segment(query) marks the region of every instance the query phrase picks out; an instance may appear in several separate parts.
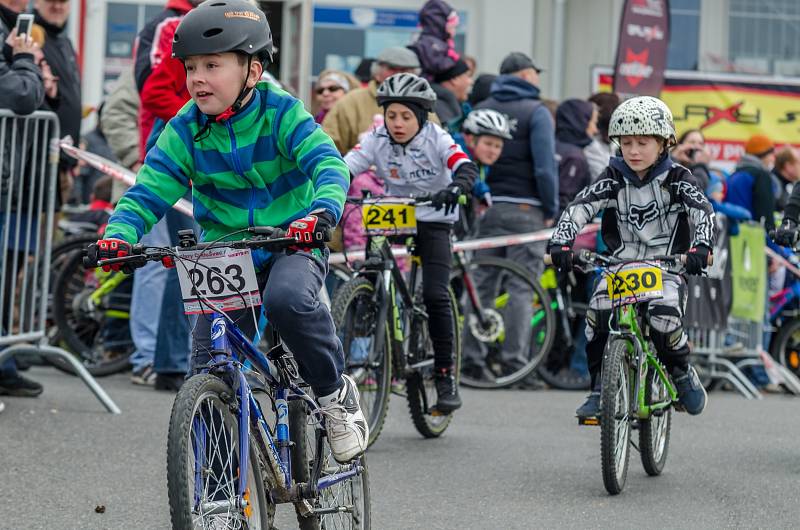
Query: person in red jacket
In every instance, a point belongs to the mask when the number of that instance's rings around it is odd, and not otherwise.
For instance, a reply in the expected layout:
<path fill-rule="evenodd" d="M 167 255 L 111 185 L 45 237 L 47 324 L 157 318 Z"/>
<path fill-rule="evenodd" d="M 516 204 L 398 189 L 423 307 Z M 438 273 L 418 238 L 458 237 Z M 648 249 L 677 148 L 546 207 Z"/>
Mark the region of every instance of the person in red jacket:
<path fill-rule="evenodd" d="M 134 70 L 137 88 L 142 98 L 142 103 L 139 113 L 140 147 L 140 161 L 144 160 L 147 142 L 157 115 L 154 108 L 162 109 L 162 104 L 154 101 L 155 97 L 151 97 L 151 105 L 146 105 L 144 101 L 144 90 L 148 80 L 162 63 L 171 59 L 172 41 L 176 29 L 185 14 L 201 3 L 200 0 L 168 0 L 164 10 L 158 15 L 149 21 L 137 36 L 134 54 L 135 59 Z M 185 73 L 182 73 L 182 90 L 187 94 L 183 102 L 189 99 L 188 93 L 185 88 Z M 162 119 L 167 122 L 180 108 L 181 104 L 167 117 Z"/>

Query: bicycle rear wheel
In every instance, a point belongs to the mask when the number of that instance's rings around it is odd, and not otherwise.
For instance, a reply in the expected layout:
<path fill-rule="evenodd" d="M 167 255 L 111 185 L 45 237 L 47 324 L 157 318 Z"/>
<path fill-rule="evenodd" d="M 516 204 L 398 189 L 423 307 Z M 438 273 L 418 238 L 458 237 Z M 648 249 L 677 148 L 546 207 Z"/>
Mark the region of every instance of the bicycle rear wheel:
<path fill-rule="evenodd" d="M 125 370 L 129 365 L 129 358 L 135 348 L 129 332 L 129 317 L 132 281 L 132 277 L 128 277 L 110 293 L 102 298 L 99 305 L 95 306 L 90 297 L 100 285 L 104 274 L 100 269 L 86 271 L 82 262 L 82 251 L 76 250 L 64 259 L 53 290 L 53 317 L 61 340 L 93 376 L 105 376 Z M 72 367 L 62 359 L 53 356 L 48 359 L 57 368 L 67 373 L 74 374 Z"/>
<path fill-rule="evenodd" d="M 671 406 L 651 414 L 649 418 L 640 420 L 639 445 L 642 463 L 647 475 L 654 476 L 660 475 L 665 465 L 668 451 L 672 412 Z M 667 388 L 658 376 L 655 370 L 651 368 L 647 373 L 645 399 L 647 405 L 665 401 L 669 397 Z"/>
<path fill-rule="evenodd" d="M 258 453 L 252 439 L 247 466 L 247 488 L 241 496 L 237 490 L 240 464 L 239 430 L 238 419 L 232 412 L 237 405 L 233 392 L 229 386 L 217 377 L 207 374 L 201 374 L 193 377 L 182 386 L 173 405 L 168 436 L 167 461 L 168 496 L 173 529 L 201 529 L 214 528 L 271 530 L 276 506 L 268 502 Z"/>
<path fill-rule="evenodd" d="M 361 455 L 356 464 L 362 466 L 362 472 L 348 479 L 321 490 L 317 498 L 310 500 L 315 513 L 309 516 L 303 516 L 298 508 L 297 515 L 300 530 L 368 530 L 371 526 L 371 508 L 368 471 L 365 456 Z M 316 457 L 318 430 L 309 425 L 309 410 L 305 401 L 294 400 L 289 402 L 289 425 L 290 437 L 294 445 L 292 452 L 292 464 L 293 480 L 297 483 L 309 483 Z M 321 478 L 339 473 L 348 469 L 349 465 L 343 466 L 335 461 L 325 438 L 323 442 L 322 469 Z"/>
<path fill-rule="evenodd" d="M 623 339 L 611 338 L 606 346 L 602 369 L 600 426 L 601 430 L 601 461 L 604 486 L 611 495 L 619 494 L 623 490 L 626 480 L 630 453 L 629 449 L 631 428 L 630 416 L 631 404 L 631 378 L 627 351 L 628 343 Z"/>
<path fill-rule="evenodd" d="M 413 342 L 410 347 L 409 363 L 413 369 L 406 379 L 407 401 L 413 424 L 420 434 L 427 438 L 433 438 L 441 436 L 452 421 L 453 413 L 444 414 L 436 410 L 434 406 L 437 400 L 437 392 L 435 386 L 435 379 L 433 349 L 426 319 L 414 318 L 408 340 Z M 454 338 L 453 346 L 454 350 L 456 384 L 460 382 L 461 353 L 461 340 L 460 319 L 457 305 L 453 291 L 449 290 Z M 417 292 L 416 303 L 422 304 L 421 292 Z"/>
<path fill-rule="evenodd" d="M 373 283 L 364 278 L 354 278 L 337 289 L 332 305 L 332 316 L 345 353 L 345 371 L 352 376 L 359 389 L 361 408 L 368 422 L 370 436 L 369 444 L 374 443 L 382 429 L 388 409 L 391 386 L 391 347 L 388 322 L 378 323 L 379 311 Z M 384 339 L 375 349 L 374 353 L 370 354 L 379 325 L 384 325 Z"/>
<path fill-rule="evenodd" d="M 795 375 L 800 377 L 800 318 L 793 318 L 788 321 L 783 322 L 772 344 L 770 353 L 774 358 Z"/>
<path fill-rule="evenodd" d="M 477 388 L 500 388 L 507 387 L 525 378 L 535 370 L 551 349 L 556 333 L 556 317 L 550 297 L 531 272 L 506 258 L 488 257 L 475 257 L 465 265 L 469 279 L 461 275 L 454 276 L 450 284 L 458 284 L 459 299 L 458 303 L 463 315 L 463 358 L 461 382 L 466 386 Z M 506 339 L 511 336 L 508 331 L 519 326 L 528 326 L 529 332 L 520 339 L 526 344 L 510 344 Z M 479 318 L 470 299 L 470 292 L 473 288 L 476 296 L 480 296 L 483 309 Z M 521 354 L 509 353 L 510 348 L 522 350 Z M 523 322 L 518 321 L 521 313 Z"/>

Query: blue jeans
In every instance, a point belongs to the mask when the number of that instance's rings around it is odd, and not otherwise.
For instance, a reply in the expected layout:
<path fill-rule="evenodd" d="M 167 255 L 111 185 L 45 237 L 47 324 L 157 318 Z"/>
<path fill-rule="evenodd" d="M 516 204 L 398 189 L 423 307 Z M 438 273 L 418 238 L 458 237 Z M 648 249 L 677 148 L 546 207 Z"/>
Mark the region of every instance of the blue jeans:
<path fill-rule="evenodd" d="M 0 367 L 0 379 L 9 378 L 14 378 L 17 374 L 17 370 L 15 361 L 13 357 L 9 357 Z M 5 212 L 0 212 L 0 244 L 2 244 L 4 227 L 6 215 Z M 8 315 L 12 306 L 7 300 L 3 303 L 9 306 L 3 311 L 4 315 Z M 0 321 L 0 333 L 5 333 L 5 328 L 4 323 Z M 8 256 L 2 256 L 5 261 Z"/>
<path fill-rule="evenodd" d="M 134 370 L 139 370 L 151 363 L 156 373 L 187 373 L 190 348 L 190 328 L 183 312 L 181 295 L 176 270 L 166 269 L 159 263 L 151 263 L 135 272 L 131 308 L 131 335 L 136 348 L 130 359 Z M 178 230 L 193 227 L 193 220 L 171 209 L 166 215 L 141 241 L 146 245 L 155 246 L 173 246 L 177 244 L 176 235 Z"/>
<path fill-rule="evenodd" d="M 332 317 L 327 307 L 319 301 L 319 295 L 327 270 L 327 248 L 323 260 L 304 252 L 276 255 L 266 274 L 260 274 L 259 279 L 266 316 L 279 333 L 284 343 L 293 354 L 298 366 L 300 375 L 312 388 L 317 396 L 329 395 L 342 386 L 341 376 L 344 364 L 344 355 L 341 343 L 336 333 Z M 199 315 L 193 334 L 192 373 L 196 372 L 210 361 L 210 315 Z M 257 330 L 250 309 L 228 313 L 245 335 L 252 338 Z M 256 307 L 255 314 L 259 315 L 260 309 Z"/>

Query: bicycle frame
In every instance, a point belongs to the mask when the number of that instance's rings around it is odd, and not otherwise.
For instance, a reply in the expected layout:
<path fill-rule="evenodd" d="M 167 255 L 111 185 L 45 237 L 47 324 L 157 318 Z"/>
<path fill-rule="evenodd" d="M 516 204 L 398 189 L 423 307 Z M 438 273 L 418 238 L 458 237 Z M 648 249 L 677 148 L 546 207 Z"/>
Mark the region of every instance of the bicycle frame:
<path fill-rule="evenodd" d="M 90 296 L 90 301 L 94 307 L 98 307 L 102 303 L 102 298 L 115 290 L 128 276 L 122 272 L 111 272 L 98 279 L 100 284 L 98 288 L 93 291 Z M 127 311 L 123 311 L 115 309 L 106 309 L 103 314 L 107 317 L 112 318 L 129 319 L 131 314 Z"/>
<path fill-rule="evenodd" d="M 258 427 L 256 436 L 267 450 L 264 455 L 277 483 L 277 488 L 269 493 L 276 503 L 295 502 L 314 497 L 320 491 L 363 472 L 359 459 L 355 461 L 349 470 L 321 478 L 322 437 L 316 433 L 317 457 L 309 484 L 292 484 L 292 478 L 289 425 L 288 400 L 304 399 L 311 407 L 313 414 L 320 415 L 315 401 L 296 385 L 290 382 L 286 374 L 297 375 L 294 363 L 288 363 L 279 340 L 275 341 L 277 345 L 266 355 L 259 351 L 241 331 L 222 314 L 215 312 L 211 314 L 211 344 L 213 355 L 213 364 L 203 372 L 208 373 L 231 375 L 238 384 L 237 394 L 240 405 L 237 418 L 239 429 L 239 470 L 246 470 L 250 456 L 250 441 L 251 423 Z M 274 439 L 241 367 L 245 360 L 250 362 L 275 390 L 274 401 L 277 421 Z M 195 447 L 195 488 L 203 481 L 198 479 L 202 473 L 204 452 L 202 447 Z M 247 489 L 247 472 L 241 472 L 238 477 L 238 495 L 240 504 Z M 195 504 L 199 501 L 200 491 L 195 490 Z M 269 358 L 274 351 L 276 359 Z"/>

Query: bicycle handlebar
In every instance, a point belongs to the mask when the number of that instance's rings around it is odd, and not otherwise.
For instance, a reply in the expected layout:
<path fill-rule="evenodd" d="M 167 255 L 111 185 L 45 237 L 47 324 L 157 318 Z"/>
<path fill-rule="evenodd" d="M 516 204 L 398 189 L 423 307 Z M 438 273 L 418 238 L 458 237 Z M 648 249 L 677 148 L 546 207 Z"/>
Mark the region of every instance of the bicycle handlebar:
<path fill-rule="evenodd" d="M 177 248 L 182 251 L 205 250 L 217 248 L 260 249 L 266 249 L 274 252 L 285 250 L 294 245 L 299 245 L 311 247 L 322 247 L 327 241 L 314 244 L 300 243 L 292 237 L 286 237 L 283 229 L 271 227 L 251 227 L 246 231 L 256 235 L 251 239 L 231 241 L 203 242 L 190 245 L 182 245 Z M 85 268 L 91 268 L 117 264 L 125 264 L 137 269 L 152 261 L 160 261 L 168 257 L 177 257 L 176 249 L 164 247 L 150 247 L 138 244 L 132 247 L 131 255 L 122 257 L 99 260 L 93 263 L 84 251 L 84 264 Z"/>
<path fill-rule="evenodd" d="M 622 259 L 611 256 L 607 256 L 590 251 L 586 249 L 575 255 L 577 259 L 585 264 L 590 265 L 596 264 L 603 265 L 623 265 L 629 263 L 656 261 L 670 262 L 674 265 L 680 264 L 685 266 L 687 254 L 665 255 L 658 255 L 640 259 Z M 553 265 L 552 256 L 546 253 L 543 258 L 545 265 Z M 713 255 L 708 255 L 708 266 L 713 265 Z"/>
<path fill-rule="evenodd" d="M 412 195 L 408 197 L 402 197 L 386 195 L 372 195 L 365 192 L 362 198 L 348 197 L 346 200 L 347 203 L 362 205 L 366 200 L 377 200 L 386 199 L 387 201 L 400 199 L 407 200 L 411 200 L 415 206 L 430 206 L 433 199 L 433 194 L 427 193 L 416 195 Z M 467 205 L 467 195 L 461 194 L 458 199 L 458 204 L 463 205 Z M 362 190 L 362 192 L 369 191 L 367 190 Z"/>

